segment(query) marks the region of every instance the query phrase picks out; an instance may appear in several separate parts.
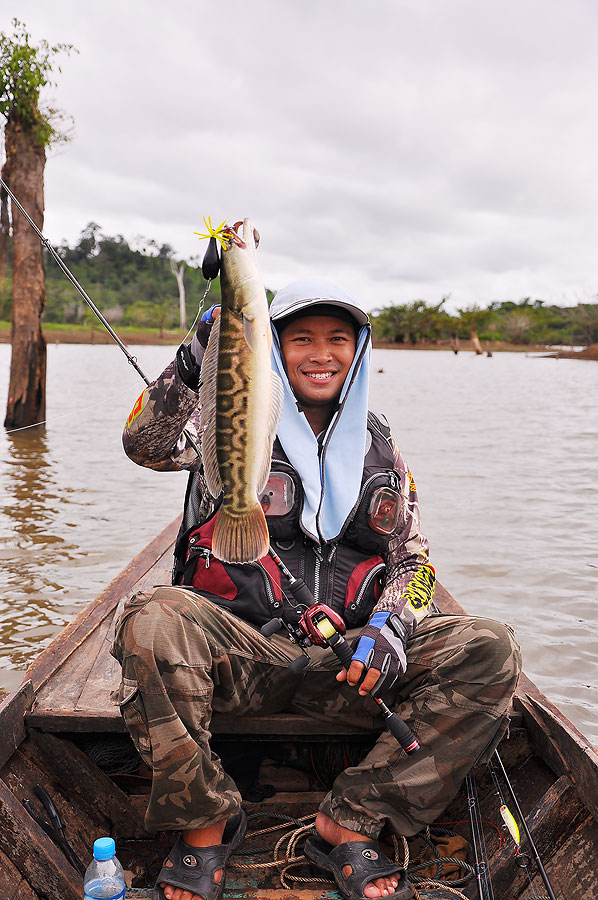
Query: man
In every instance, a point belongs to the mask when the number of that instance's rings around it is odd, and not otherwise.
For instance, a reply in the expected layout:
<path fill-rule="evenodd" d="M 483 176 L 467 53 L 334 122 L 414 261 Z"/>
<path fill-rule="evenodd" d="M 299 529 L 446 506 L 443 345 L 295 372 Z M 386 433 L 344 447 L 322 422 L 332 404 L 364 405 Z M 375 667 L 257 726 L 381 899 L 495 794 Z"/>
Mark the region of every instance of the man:
<path fill-rule="evenodd" d="M 273 365 L 283 381 L 285 396 L 268 485 L 262 498 L 273 546 L 294 575 L 302 577 L 317 598 L 343 615 L 355 653 L 347 673 L 328 648 L 312 648 L 310 666 L 297 676 L 287 668 L 300 651 L 284 636 L 262 637 L 258 627 L 276 615 L 298 619 L 270 557 L 248 566 L 222 564 L 211 552 L 211 534 L 218 503 L 206 492 L 197 445 L 199 366 L 211 324 L 203 322 L 190 348 L 180 348 L 176 359 L 137 401 L 124 432 L 125 451 L 137 463 L 161 470 L 186 469 L 191 472 L 182 531 L 176 546 L 175 587 L 165 587 L 133 596 L 121 616 L 113 652 L 122 663 L 123 678 L 118 697 L 125 722 L 142 757 L 154 771 L 146 822 L 148 829 L 182 831 L 158 878 L 154 896 L 171 900 L 217 900 L 223 892 L 227 857 L 243 838 L 245 825 L 239 792 L 209 747 L 209 723 L 212 710 L 241 714 L 288 710 L 363 727 L 377 719 L 370 692 L 376 692 L 411 725 L 422 750 L 408 757 L 387 731 L 364 760 L 337 778 L 316 819 L 316 835 L 307 840 L 306 855 L 334 877 L 342 894 L 351 900 L 384 897 L 406 900 L 414 895 L 404 871 L 381 855 L 377 840 L 383 826 L 406 836 L 416 834 L 443 812 L 472 766 L 491 752 L 506 729 L 510 704 L 520 669 L 519 650 L 508 628 L 492 620 L 439 615 L 431 605 L 435 573 L 428 560 L 428 543 L 420 532 L 416 486 L 384 422 L 367 411 L 371 335 L 368 317 L 347 292 L 318 278 L 292 283 L 276 295 L 270 310 L 274 336 Z"/>

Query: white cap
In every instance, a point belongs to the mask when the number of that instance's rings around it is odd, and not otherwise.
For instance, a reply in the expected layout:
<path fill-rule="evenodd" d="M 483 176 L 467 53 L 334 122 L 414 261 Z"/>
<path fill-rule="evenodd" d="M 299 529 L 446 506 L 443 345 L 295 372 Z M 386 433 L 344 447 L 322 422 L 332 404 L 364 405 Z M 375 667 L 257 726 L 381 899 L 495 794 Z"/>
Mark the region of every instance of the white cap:
<path fill-rule="evenodd" d="M 318 304 L 323 304 L 340 307 L 349 313 L 356 321 L 359 326 L 366 325 L 369 321 L 367 313 L 360 307 L 355 299 L 344 289 L 328 281 L 318 278 L 308 278 L 293 282 L 277 292 L 270 306 L 270 317 L 273 322 L 292 315 L 307 307 Z"/>

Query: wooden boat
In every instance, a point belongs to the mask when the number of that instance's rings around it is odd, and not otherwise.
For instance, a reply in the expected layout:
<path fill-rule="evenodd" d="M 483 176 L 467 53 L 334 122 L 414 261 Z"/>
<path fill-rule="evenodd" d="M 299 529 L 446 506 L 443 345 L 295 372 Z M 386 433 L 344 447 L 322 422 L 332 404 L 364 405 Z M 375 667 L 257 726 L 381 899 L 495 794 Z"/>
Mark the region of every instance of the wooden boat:
<path fill-rule="evenodd" d="M 145 548 L 106 589 L 65 628 L 32 664 L 19 690 L 5 699 L 0 708 L 0 900 L 80 900 L 83 879 L 36 820 L 43 811 L 34 789 L 38 783 L 49 793 L 63 821 L 67 840 L 80 859 L 87 863 L 94 838 L 108 833 L 116 839 L 119 856 L 134 883 L 126 897 L 150 898 L 154 876 L 172 838 L 147 834 L 142 820 L 149 781 L 139 772 L 116 774 L 98 759 L 97 748 L 108 747 L 108 755 L 132 749 L 117 708 L 110 704 L 109 694 L 118 682 L 118 666 L 108 653 L 115 618 L 126 597 L 140 589 L 170 582 L 171 551 L 179 524 L 176 520 Z M 598 896 L 598 758 L 586 739 L 524 675 L 518 688 L 509 738 L 502 741 L 499 751 L 557 897 L 569 900 L 595 900 Z M 289 715 L 238 718 L 215 715 L 211 729 L 220 746 L 242 751 L 267 743 L 268 753 L 280 762 L 261 763 L 260 780 L 275 784 L 276 794 L 246 802 L 248 812 L 273 820 L 282 814 L 298 818 L 315 812 L 325 786 L 317 776 L 289 767 L 272 748 L 299 748 L 302 759 L 340 746 L 358 748 L 374 738 L 370 732 L 348 734 L 327 724 Z M 507 833 L 501 830 L 495 784 L 486 766 L 475 773 L 482 819 L 493 824 L 485 828 L 487 851 L 495 897 L 517 900 L 534 896 L 528 872 L 538 897 L 547 894 L 533 861 L 525 870 Z M 228 897 L 299 898 L 306 900 L 337 897 L 332 885 L 288 881 L 291 889 L 281 887 L 278 866 L 258 869 L 230 868 L 227 880 Z M 451 803 L 442 820 L 455 823 L 455 832 L 468 838 L 467 798 L 463 792 Z M 444 611 L 458 614 L 464 611 L 440 585 L 434 599 Z M 422 896 L 448 898 L 456 895 L 446 888 L 422 890 Z M 474 881 L 460 889 L 465 897 L 477 897 Z M 245 866 L 257 858 L 249 840 L 250 854 L 242 859 Z M 522 850 L 531 854 L 522 836 Z"/>

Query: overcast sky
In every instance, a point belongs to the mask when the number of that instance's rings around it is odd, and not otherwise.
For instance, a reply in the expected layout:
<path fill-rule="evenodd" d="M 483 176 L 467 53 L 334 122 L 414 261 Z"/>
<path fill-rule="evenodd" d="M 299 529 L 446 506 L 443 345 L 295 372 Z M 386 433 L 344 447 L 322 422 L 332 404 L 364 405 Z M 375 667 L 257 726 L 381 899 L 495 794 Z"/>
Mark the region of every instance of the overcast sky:
<path fill-rule="evenodd" d="M 528 296 L 564 305 L 593 301 L 598 290 L 598 174 L 598 4 L 593 0 L 430 0 L 218 0 L 105 0 L 92 4 L 84 0 L 0 0 L 2 30 L 9 31 L 13 15 L 25 23 L 33 38 L 73 43 L 80 53 L 63 59 L 57 85 L 44 95 L 76 120 L 71 143 L 50 152 L 46 169 L 46 235 L 54 242 L 76 240 L 88 221 L 98 222 L 105 234 L 141 235 L 170 245 L 185 259 L 205 251 L 192 232 L 201 230 L 204 214 L 217 221 L 250 216 L 261 233 L 260 258 L 264 282 L 275 290 L 294 278 L 315 274 L 335 280 L 360 297 L 369 309 L 422 297 L 433 303 L 450 293 L 449 308 Z"/>

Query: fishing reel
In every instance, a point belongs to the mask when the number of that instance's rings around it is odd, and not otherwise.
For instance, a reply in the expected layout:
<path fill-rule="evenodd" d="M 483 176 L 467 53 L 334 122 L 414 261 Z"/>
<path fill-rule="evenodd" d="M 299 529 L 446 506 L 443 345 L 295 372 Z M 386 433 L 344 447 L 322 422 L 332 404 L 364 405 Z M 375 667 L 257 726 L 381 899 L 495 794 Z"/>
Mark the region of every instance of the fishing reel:
<path fill-rule="evenodd" d="M 298 621 L 293 623 L 281 618 L 274 618 L 260 629 L 262 634 L 267 637 L 285 628 L 291 641 L 302 649 L 302 655 L 293 660 L 289 667 L 292 672 L 299 673 L 309 664 L 309 656 L 305 649 L 312 645 L 327 647 L 333 650 L 347 672 L 352 662 L 353 652 L 345 638 L 346 626 L 341 616 L 325 604 L 315 602 L 309 590 L 301 579 L 295 579 L 270 547 L 270 554 L 283 568 L 284 573 L 290 575 L 290 586 L 294 596 L 306 607 Z M 370 696 L 379 707 L 387 727 L 408 755 L 419 751 L 420 745 L 406 723 L 386 705 L 382 699 L 370 693 Z"/>
<path fill-rule="evenodd" d="M 284 628 L 287 632 L 292 643 L 298 645 L 303 651 L 302 655 L 293 660 L 289 667 L 291 671 L 297 673 L 301 671 L 308 665 L 310 658 L 306 651 L 307 647 L 314 645 L 334 648 L 342 640 L 348 651 L 344 654 L 346 669 L 350 664 L 352 653 L 349 646 L 343 636 L 346 631 L 346 626 L 341 616 L 329 607 L 321 603 L 312 602 L 303 613 L 297 622 L 289 622 L 282 618 L 276 618 L 267 623 L 260 629 L 262 634 L 268 637 Z"/>

